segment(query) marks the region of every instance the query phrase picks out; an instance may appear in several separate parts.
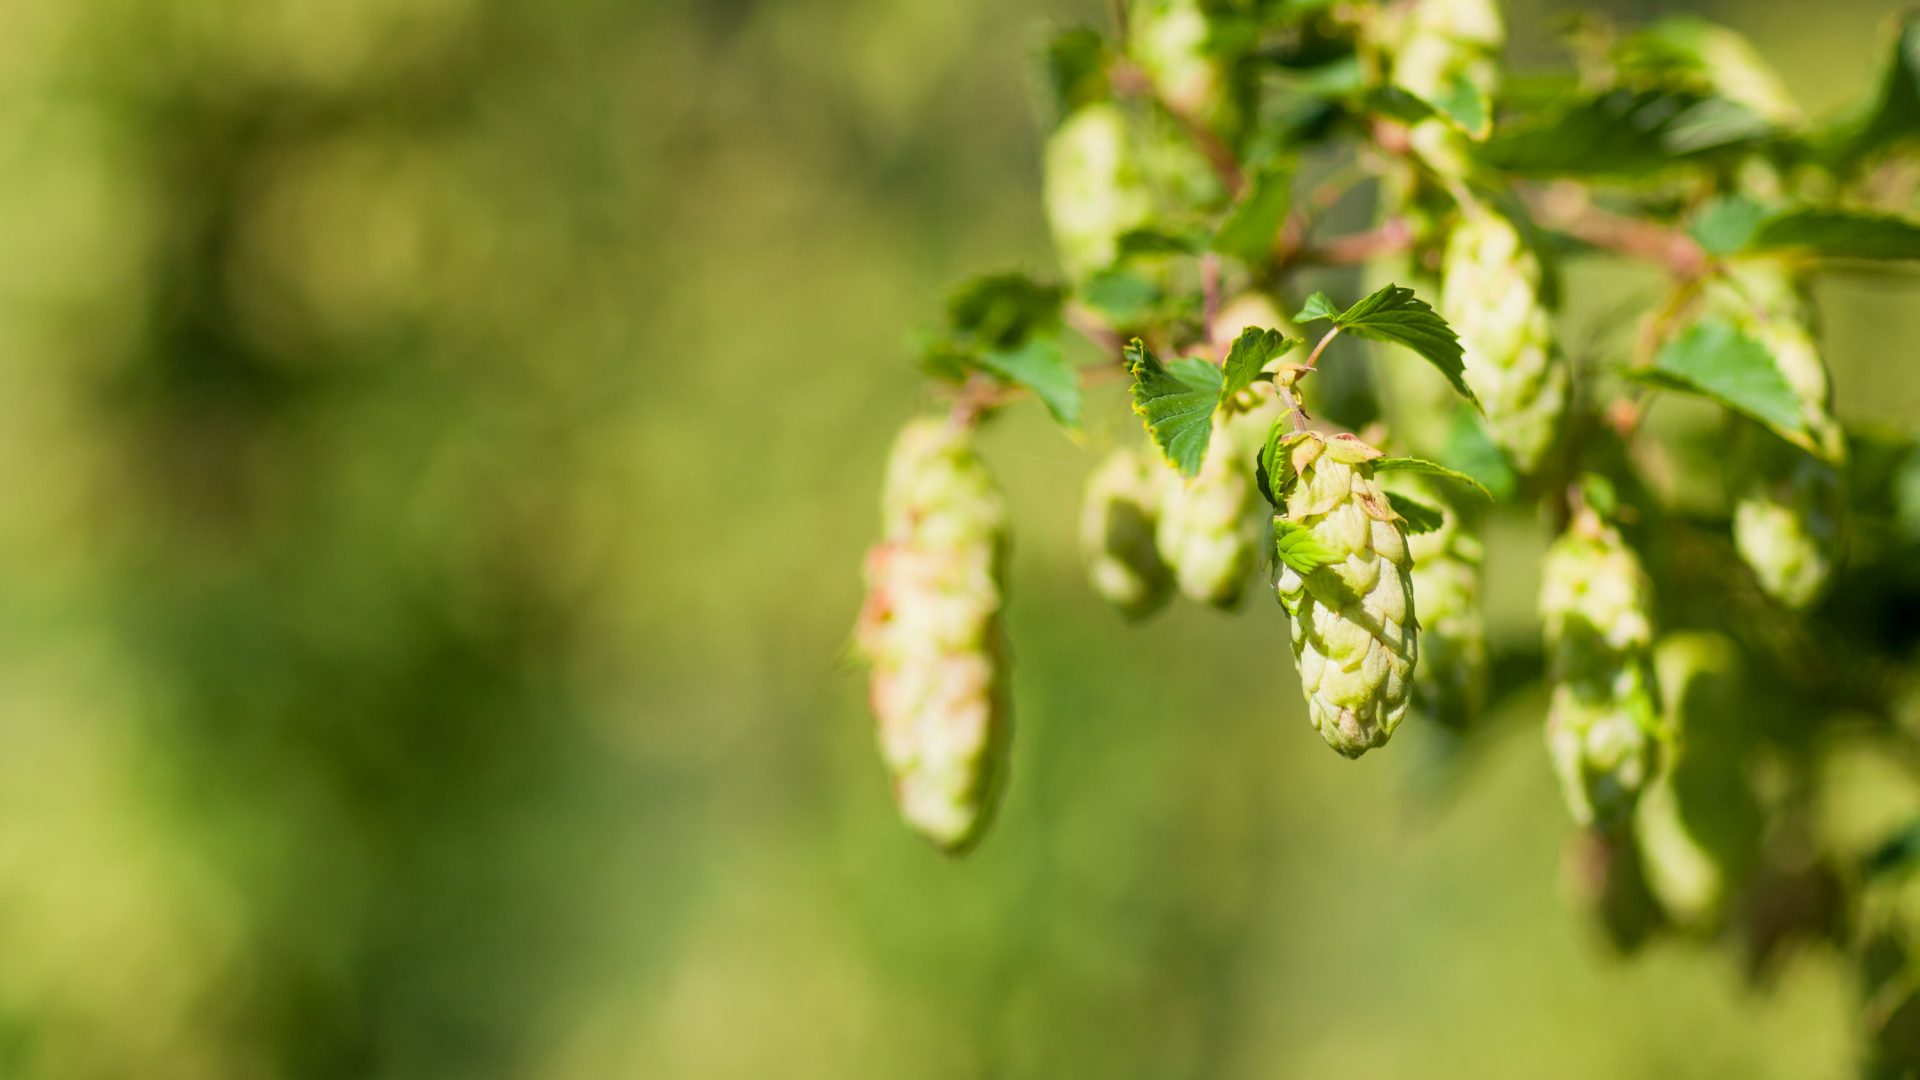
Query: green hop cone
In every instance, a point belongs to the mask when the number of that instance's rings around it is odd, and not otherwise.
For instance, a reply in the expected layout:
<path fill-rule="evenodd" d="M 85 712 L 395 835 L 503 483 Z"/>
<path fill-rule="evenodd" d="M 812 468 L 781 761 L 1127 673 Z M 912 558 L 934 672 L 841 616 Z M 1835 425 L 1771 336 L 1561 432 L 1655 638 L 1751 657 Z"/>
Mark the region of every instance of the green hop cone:
<path fill-rule="evenodd" d="M 1079 281 L 1114 264 L 1118 241 L 1123 234 L 1147 225 L 1154 215 L 1153 192 L 1139 160 L 1125 111 L 1115 103 L 1099 102 L 1080 107 L 1066 117 L 1048 139 L 1044 153 L 1044 202 L 1058 257 L 1069 278 Z"/>
<path fill-rule="evenodd" d="M 1174 110 L 1201 123 L 1223 136 L 1231 135 L 1239 115 L 1239 103 L 1230 89 L 1228 67 L 1211 49 L 1213 29 L 1200 0 L 1134 0 L 1128 15 L 1127 52 L 1152 81 L 1159 96 Z"/>
<path fill-rule="evenodd" d="M 1730 899 L 1746 882 L 1757 864 L 1764 815 L 1749 776 L 1752 711 L 1738 697 L 1744 681 L 1739 648 L 1721 634 L 1695 631 L 1664 635 L 1655 648 L 1654 665 L 1677 738 L 1670 764 L 1644 794 L 1635 811 L 1633 823 L 1646 880 L 1669 920 L 1679 927 L 1705 934 L 1717 930 L 1728 911 Z"/>
<path fill-rule="evenodd" d="M 1411 578 L 1415 603 L 1420 616 L 1420 662 L 1414 672 L 1414 707 L 1420 714 L 1449 730 L 1465 731 L 1483 710 L 1487 692 L 1488 656 L 1481 592 L 1483 545 L 1477 532 L 1446 499 L 1436 485 L 1412 473 L 1392 473 L 1392 488 L 1445 511 L 1444 521 L 1437 529 L 1407 536 L 1412 563 Z"/>
<path fill-rule="evenodd" d="M 896 441 L 887 469 L 883 498 L 883 539 L 869 553 L 866 564 L 867 597 L 856 630 L 855 647 L 871 668 L 870 703 L 878 723 L 879 742 L 901 813 L 910 825 L 947 851 L 961 851 L 976 840 L 989 818 L 999 788 L 1010 724 L 1006 699 L 1001 580 L 1006 540 L 1006 511 L 996 484 L 976 455 L 967 429 L 941 419 L 923 418 L 910 422 Z"/>
<path fill-rule="evenodd" d="M 1159 555 L 1155 540 L 1164 470 L 1153 455 L 1139 449 L 1123 448 L 1113 451 L 1089 477 L 1080 520 L 1080 537 L 1090 580 L 1095 593 L 1130 619 L 1141 618 L 1159 609 L 1172 593 L 1173 573 Z"/>
<path fill-rule="evenodd" d="M 1733 536 L 1739 556 L 1754 572 L 1765 593 L 1796 611 L 1808 607 L 1825 592 L 1841 549 L 1846 502 L 1840 473 L 1832 466 L 1768 435 L 1756 433 L 1759 444 L 1743 472 L 1741 492 L 1734 506 Z"/>
<path fill-rule="evenodd" d="M 1497 213 L 1477 209 L 1455 227 L 1445 247 L 1440 312 L 1458 334 L 1464 350 L 1465 378 L 1483 405 L 1494 439 L 1505 449 L 1522 472 L 1532 471 L 1553 441 L 1568 394 L 1568 371 L 1552 340 L 1550 315 L 1541 303 L 1542 266 L 1513 223 Z"/>
<path fill-rule="evenodd" d="M 1389 79 L 1392 84 L 1429 103 L 1444 100 L 1453 94 L 1457 83 L 1464 83 L 1490 99 L 1499 85 L 1498 56 L 1505 42 L 1505 26 L 1494 0 L 1421 0 L 1411 6 L 1399 26 Z M 1471 165 L 1467 139 L 1461 132 L 1442 119 L 1432 118 L 1417 122 L 1409 135 L 1415 152 L 1436 171 L 1446 176 L 1465 177 Z"/>
<path fill-rule="evenodd" d="M 1624 821 L 1657 768 L 1666 732 L 1657 703 L 1651 666 L 1650 588 L 1639 560 L 1614 528 L 1586 511 L 1550 547 L 1544 559 L 1540 602 L 1552 689 L 1546 732 L 1548 749 L 1570 811 L 1580 825 L 1615 826 Z"/>
<path fill-rule="evenodd" d="M 1350 435 L 1323 436 L 1309 432 L 1295 437 L 1285 449 L 1285 515 L 1274 520 L 1280 560 L 1275 591 L 1291 619 L 1291 645 L 1312 723 L 1333 749 L 1351 758 L 1386 743 L 1410 704 L 1417 653 L 1415 607 L 1405 526 L 1374 477 L 1372 462 L 1380 453 Z"/>
<path fill-rule="evenodd" d="M 1190 599 L 1225 609 L 1235 608 L 1242 600 L 1260 557 L 1259 523 L 1255 512 L 1259 501 L 1248 462 L 1242 453 L 1232 425 L 1216 421 L 1199 473 L 1189 479 L 1170 469 L 1160 469 L 1162 492 L 1155 541 L 1161 558 L 1172 568 L 1180 592 Z"/>

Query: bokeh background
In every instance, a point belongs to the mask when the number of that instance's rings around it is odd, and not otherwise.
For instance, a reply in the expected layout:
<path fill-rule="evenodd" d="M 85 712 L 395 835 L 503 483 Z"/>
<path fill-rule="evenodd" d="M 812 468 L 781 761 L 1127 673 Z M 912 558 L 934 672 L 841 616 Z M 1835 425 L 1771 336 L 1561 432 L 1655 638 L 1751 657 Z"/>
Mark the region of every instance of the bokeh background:
<path fill-rule="evenodd" d="M 1040 212 L 1033 47 L 1050 20 L 1105 18 L 1097 0 L 499 0 L 9 0 L 0 6 L 0 1075 L 9 1078 L 1401 1077 L 1840 1076 L 1850 1067 L 1852 976 L 1836 957 L 1805 951 L 1756 992 L 1725 953 L 1674 943 L 1622 964 L 1564 901 L 1559 852 L 1568 829 L 1537 738 L 1538 698 L 1514 699 L 1469 760 L 1442 758 L 1417 729 L 1357 764 L 1328 753 L 1304 721 L 1277 607 L 1223 619 L 1186 608 L 1129 631 L 1086 592 L 1070 540 L 1080 478 L 1126 421 L 1116 390 L 1101 391 L 1086 444 L 1066 441 L 1034 410 L 996 425 L 986 444 L 1019 519 L 1011 611 L 1018 724 L 1012 793 L 988 842 L 963 862 L 941 858 L 894 820 L 846 643 L 885 445 L 922 396 L 908 341 L 956 278 L 990 268 L 1051 269 Z M 1920 416 L 1920 288 L 1837 278 L 1822 287 L 1843 415 L 1873 421 Z M 1684 4 L 1752 34 L 1814 109 L 1863 94 L 1884 3 Z M 1538 530 L 1525 521 L 1495 537 L 1493 596 L 1500 633 L 1526 635 Z M 1520 66 L 1547 62 L 1555 11 L 1527 2 L 1511 12 Z M 1567 321 L 1597 333 L 1631 286 L 1595 277 Z M 1674 6 L 1606 4 L 1629 19 Z"/>

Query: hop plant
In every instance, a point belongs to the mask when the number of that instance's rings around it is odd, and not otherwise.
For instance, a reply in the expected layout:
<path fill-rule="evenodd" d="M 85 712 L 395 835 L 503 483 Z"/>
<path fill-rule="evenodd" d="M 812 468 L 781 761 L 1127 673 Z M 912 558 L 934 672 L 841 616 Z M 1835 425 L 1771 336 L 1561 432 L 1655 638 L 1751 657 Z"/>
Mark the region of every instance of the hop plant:
<path fill-rule="evenodd" d="M 1449 237 L 1443 257 L 1441 311 L 1458 334 L 1464 349 L 1465 377 L 1485 409 L 1493 435 L 1522 471 L 1531 471 L 1554 440 L 1568 392 L 1568 372 L 1553 343 L 1549 316 L 1541 302 L 1542 266 L 1511 221 L 1493 211 L 1470 211 Z"/>
<path fill-rule="evenodd" d="M 1570 812 L 1579 824 L 1613 826 L 1623 822 L 1656 769 L 1666 733 L 1656 701 L 1649 652 L 1652 641 L 1649 586 L 1640 562 L 1616 529 L 1588 510 L 1552 544 L 1545 557 L 1540 602 L 1552 690 L 1546 729 L 1547 745 Z"/>
<path fill-rule="evenodd" d="M 1408 710 L 1417 655 L 1415 603 L 1405 525 L 1375 478 L 1372 463 L 1381 453 L 1348 434 L 1325 438 L 1309 431 L 1294 439 L 1286 452 L 1288 480 L 1284 516 L 1276 518 L 1276 542 L 1282 556 L 1275 589 L 1291 620 L 1291 645 L 1312 723 L 1329 745 L 1345 756 L 1356 757 L 1387 742 Z"/>
<path fill-rule="evenodd" d="M 927 417 L 907 424 L 896 441 L 889 461 L 883 497 L 883 538 L 869 553 L 866 566 L 867 598 L 856 629 L 855 647 L 871 668 L 870 701 L 899 810 L 910 825 L 945 850 L 962 850 L 976 839 L 991 813 L 1009 729 L 1000 613 L 1006 514 L 997 486 L 975 453 L 966 427 Z"/>
<path fill-rule="evenodd" d="M 1174 575 L 1155 547 L 1166 470 L 1140 450 L 1124 447 L 1113 451 L 1089 477 L 1080 522 L 1080 538 L 1090 581 L 1096 594 L 1131 620 L 1157 611 L 1171 595 Z"/>
<path fill-rule="evenodd" d="M 1232 428 L 1224 424 L 1214 427 L 1206 457 L 1197 475 L 1189 479 L 1171 470 L 1160 469 L 1162 488 L 1156 538 L 1159 555 L 1173 570 L 1180 593 L 1193 601 L 1233 610 L 1242 601 L 1260 557 L 1259 523 L 1255 513 L 1258 499 L 1247 461 L 1242 460 Z"/>
<path fill-rule="evenodd" d="M 1408 536 L 1413 596 L 1419 614 L 1420 661 L 1415 669 L 1413 703 L 1417 713 L 1456 733 L 1467 729 L 1480 714 L 1486 699 L 1488 661 L 1484 612 L 1481 600 L 1483 545 L 1479 535 L 1440 492 L 1438 485 L 1416 475 L 1398 474 L 1390 485 L 1396 493 L 1405 493 L 1446 510 L 1440 525 Z"/>
<path fill-rule="evenodd" d="M 1920 822 L 1871 853 L 1817 829 L 1839 784 L 1823 760 L 1836 732 L 1910 756 L 1916 636 L 1901 614 L 1920 605 L 1920 433 L 1844 428 L 1816 331 L 1812 284 L 1840 259 L 1852 273 L 1920 256 L 1920 143 L 1911 90 L 1920 78 L 1920 11 L 1897 17 L 1875 92 L 1838 122 L 1807 114 L 1738 34 L 1693 18 L 1593 29 L 1554 93 L 1501 95 L 1504 22 L 1496 0 L 1417 0 L 1379 5 L 1126 0 L 1114 36 L 1079 27 L 1052 36 L 1043 55 L 1052 104 L 1042 193 L 1062 278 L 988 272 L 957 289 L 920 357 L 953 413 L 903 445 L 890 493 L 887 536 L 872 556 L 859 645 L 872 662 L 883 748 L 910 819 L 945 845 L 970 843 L 990 806 L 1006 725 L 998 621 L 1001 514 L 964 434 L 1032 400 L 1081 443 L 1096 407 L 1130 410 L 1152 446 L 1113 452 L 1088 479 L 1079 532 L 1093 588 L 1131 618 L 1154 610 L 1175 592 L 1230 609 L 1268 550 L 1309 718 L 1326 742 L 1350 758 L 1386 742 L 1410 710 L 1467 746 L 1495 682 L 1517 709 L 1534 652 L 1485 612 L 1482 570 L 1527 570 L 1481 544 L 1540 517 L 1562 524 L 1540 567 L 1548 757 L 1576 824 L 1568 861 L 1573 892 L 1624 952 L 1667 932 L 1744 945 L 1759 972 L 1790 943 L 1849 943 L 1853 868 L 1920 862 Z M 1578 364 L 1560 350 L 1548 251 L 1578 253 L 1585 281 L 1627 262 L 1662 279 L 1637 314 L 1567 292 Z M 1920 998 L 1902 979 L 1866 1026 L 1881 1044 Z M 1371 226 L 1341 235 L 1327 209 L 1373 191 Z M 1364 267 L 1365 289 L 1338 302 L 1301 281 L 1349 281 L 1335 267 Z M 1474 754 L 1446 754 L 1449 775 L 1469 768 Z M 1644 564 L 1614 523 L 1631 522 Z M 1215 677 L 1254 681 L 1223 663 Z"/>

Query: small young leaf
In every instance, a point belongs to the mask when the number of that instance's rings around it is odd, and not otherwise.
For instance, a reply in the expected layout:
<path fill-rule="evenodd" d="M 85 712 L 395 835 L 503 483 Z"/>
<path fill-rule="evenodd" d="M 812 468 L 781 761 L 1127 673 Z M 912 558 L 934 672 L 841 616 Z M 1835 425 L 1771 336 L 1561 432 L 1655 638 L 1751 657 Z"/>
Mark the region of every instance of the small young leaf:
<path fill-rule="evenodd" d="M 1457 392 L 1478 407 L 1479 402 L 1464 380 L 1463 350 L 1454 331 L 1432 307 L 1416 297 L 1410 288 L 1389 284 L 1359 301 L 1345 311 L 1331 317 L 1335 326 L 1356 336 L 1407 346 L 1434 365 L 1442 373 Z M 1316 298 L 1309 298 L 1310 308 Z"/>
<path fill-rule="evenodd" d="M 1307 434 L 1293 431 L 1283 418 L 1274 422 L 1270 428 L 1258 460 L 1256 474 L 1260 490 L 1269 503 L 1277 507 L 1283 504 L 1290 488 L 1297 478 L 1291 463 L 1291 448 Z"/>
<path fill-rule="evenodd" d="M 1803 249 L 1822 256 L 1845 259 L 1920 260 L 1920 223 L 1889 215 L 1825 209 L 1801 209 L 1775 215 L 1760 223 L 1751 240 L 1750 249 Z"/>
<path fill-rule="evenodd" d="M 1488 499 L 1492 498 L 1491 492 L 1478 480 L 1471 476 L 1427 460 L 1411 457 L 1381 457 L 1371 462 L 1375 472 L 1404 471 L 1443 478 L 1462 485 Z"/>
<path fill-rule="evenodd" d="M 1315 292 L 1308 297 L 1300 312 L 1294 316 L 1294 322 L 1308 322 L 1334 318 L 1339 312 L 1325 292 Z"/>
<path fill-rule="evenodd" d="M 1052 338 L 1035 337 L 1010 350 L 988 349 L 977 357 L 978 365 L 1005 380 L 1028 388 L 1040 399 L 1057 422 L 1068 428 L 1077 430 L 1080 424 L 1081 394 L 1077 374 Z"/>
<path fill-rule="evenodd" d="M 1394 492 L 1388 492 L 1387 496 L 1391 507 L 1405 520 L 1407 532 L 1412 536 L 1431 532 L 1441 527 L 1444 522 L 1444 512 L 1440 509 L 1416 499 Z"/>
<path fill-rule="evenodd" d="M 1231 346 L 1225 364 L 1221 400 L 1226 400 L 1253 383 L 1267 363 L 1301 345 L 1300 341 L 1288 338 L 1274 330 L 1249 327 Z"/>
<path fill-rule="evenodd" d="M 1206 248 L 1206 239 L 1203 235 L 1149 228 L 1139 228 L 1127 231 L 1118 237 L 1116 243 L 1117 259 L 1123 260 L 1135 256 L 1170 255 L 1192 255 Z"/>
<path fill-rule="evenodd" d="M 1493 117 L 1492 105 L 1486 93 L 1480 86 L 1459 73 L 1454 73 L 1440 94 L 1431 101 L 1434 111 L 1473 141 L 1484 141 L 1491 134 Z"/>
<path fill-rule="evenodd" d="M 1276 235 L 1291 206 L 1291 183 L 1293 175 L 1290 157 L 1276 157 L 1274 161 L 1261 169 L 1252 176 L 1246 192 L 1230 212 L 1213 239 L 1212 249 L 1251 264 L 1263 263 L 1271 256 Z"/>
<path fill-rule="evenodd" d="M 1273 519 L 1276 558 L 1282 563 L 1304 577 L 1323 567 L 1339 560 L 1339 555 L 1316 536 L 1311 528 L 1275 515 Z"/>
<path fill-rule="evenodd" d="M 1186 476 L 1197 475 L 1211 436 L 1213 414 L 1219 402 L 1223 376 L 1220 368 L 1199 358 L 1181 359 L 1164 366 L 1149 348 L 1137 337 L 1126 347 L 1125 358 L 1134 378 L 1131 390 L 1134 411 L 1143 418 L 1152 437 L 1170 463 Z"/>
<path fill-rule="evenodd" d="M 1670 387 L 1703 394 L 1761 422 L 1795 444 L 1811 448 L 1812 442 L 1797 394 L 1778 369 L 1765 346 L 1718 315 L 1702 317 L 1662 348 L 1655 358 L 1653 375 Z"/>

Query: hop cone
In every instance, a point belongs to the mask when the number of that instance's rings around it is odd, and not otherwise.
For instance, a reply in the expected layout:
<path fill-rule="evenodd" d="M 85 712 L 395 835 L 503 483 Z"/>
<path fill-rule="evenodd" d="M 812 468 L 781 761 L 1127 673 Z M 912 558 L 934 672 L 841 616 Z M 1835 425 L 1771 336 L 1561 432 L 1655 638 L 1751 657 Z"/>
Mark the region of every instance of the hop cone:
<path fill-rule="evenodd" d="M 1511 221 L 1488 210 L 1469 215 L 1451 234 L 1443 256 L 1441 312 L 1459 335 L 1463 347 L 1466 379 L 1482 403 L 1493 435 L 1522 471 L 1531 471 L 1553 440 L 1568 392 L 1568 373 L 1552 342 L 1549 314 L 1540 303 L 1541 265 Z"/>
<path fill-rule="evenodd" d="M 1488 659 L 1481 595 L 1482 541 L 1477 533 L 1432 485 L 1412 474 L 1395 474 L 1393 487 L 1428 504 L 1445 508 L 1445 519 L 1438 529 L 1408 536 L 1407 545 L 1412 558 L 1411 581 L 1419 620 L 1421 657 L 1414 673 L 1414 706 L 1422 715 L 1451 730 L 1464 731 L 1479 715 L 1485 703 Z"/>
<path fill-rule="evenodd" d="M 1836 468 L 1764 434 L 1762 443 L 1743 472 L 1743 489 L 1734 507 L 1733 536 L 1738 553 L 1756 575 L 1764 591 L 1781 603 L 1796 610 L 1806 608 L 1822 594 L 1830 579 L 1841 543 L 1845 504 L 1841 478 Z"/>
<path fill-rule="evenodd" d="M 1155 541 L 1161 558 L 1172 568 L 1180 592 L 1191 599 L 1228 610 L 1240 603 L 1259 560 L 1259 528 L 1255 514 L 1257 491 L 1231 424 L 1216 423 L 1200 471 L 1190 479 L 1171 469 L 1161 469 L 1163 489 Z"/>
<path fill-rule="evenodd" d="M 1275 589 L 1291 620 L 1292 648 L 1313 724 L 1336 751 L 1353 758 L 1386 742 L 1408 709 L 1417 654 L 1413 591 L 1405 528 L 1374 477 L 1372 462 L 1380 453 L 1348 434 L 1325 437 L 1307 432 L 1288 448 L 1285 517 L 1275 520 L 1282 556 Z"/>
<path fill-rule="evenodd" d="M 1159 513 L 1161 468 L 1150 454 L 1131 448 L 1120 448 L 1111 453 L 1089 477 L 1080 520 L 1080 537 L 1091 583 L 1095 593 L 1130 619 L 1142 617 L 1158 609 L 1171 594 L 1172 573 L 1155 548 L 1155 534 Z"/>
<path fill-rule="evenodd" d="M 1739 700 L 1740 654 L 1732 642 L 1716 633 L 1692 632 L 1665 635 L 1655 648 L 1654 664 L 1678 738 L 1670 765 L 1643 796 L 1633 816 L 1647 883 L 1670 920 L 1677 926 L 1700 931 L 1717 929 L 1733 891 L 1743 885 L 1756 865 L 1763 815 L 1748 775 L 1751 713 Z"/>
<path fill-rule="evenodd" d="M 1444 98 L 1456 80 L 1463 80 L 1491 98 L 1498 85 L 1499 73 L 1497 58 L 1505 40 L 1505 26 L 1494 0 L 1421 0 L 1410 8 L 1401 26 L 1390 75 L 1391 83 L 1430 103 Z M 1466 176 L 1470 163 L 1466 138 L 1444 120 L 1432 118 L 1418 122 L 1411 131 L 1412 148 L 1436 171 L 1456 178 Z"/>
<path fill-rule="evenodd" d="M 1119 236 L 1149 223 L 1154 211 L 1152 195 L 1130 139 L 1127 115 L 1119 106 L 1104 102 L 1082 106 L 1069 115 L 1049 137 L 1044 152 L 1044 201 L 1058 257 L 1068 276 L 1078 281 L 1114 263 Z"/>
<path fill-rule="evenodd" d="M 883 540 L 869 552 L 866 565 L 867 598 L 856 629 L 855 647 L 871 666 L 870 703 L 877 720 L 880 749 L 893 781 L 896 801 L 909 824 L 947 851 L 961 850 L 978 837 L 997 791 L 1009 726 L 1000 612 L 1006 513 L 997 487 L 973 451 L 966 429 L 935 418 L 911 421 L 896 441 L 888 464 L 883 497 Z"/>
<path fill-rule="evenodd" d="M 1616 825 L 1624 821 L 1657 766 L 1665 731 L 1656 703 L 1649 653 L 1652 636 L 1648 582 L 1639 562 L 1615 529 L 1586 513 L 1550 547 L 1544 561 L 1540 604 L 1553 689 L 1546 731 L 1548 749 L 1572 815 L 1581 825 Z"/>
<path fill-rule="evenodd" d="M 1128 15 L 1127 52 L 1152 81 L 1160 97 L 1178 112 L 1202 123 L 1223 135 L 1230 135 L 1239 113 L 1239 104 L 1229 89 L 1227 69 L 1209 46 L 1213 31 L 1200 0 L 1135 0 Z"/>

